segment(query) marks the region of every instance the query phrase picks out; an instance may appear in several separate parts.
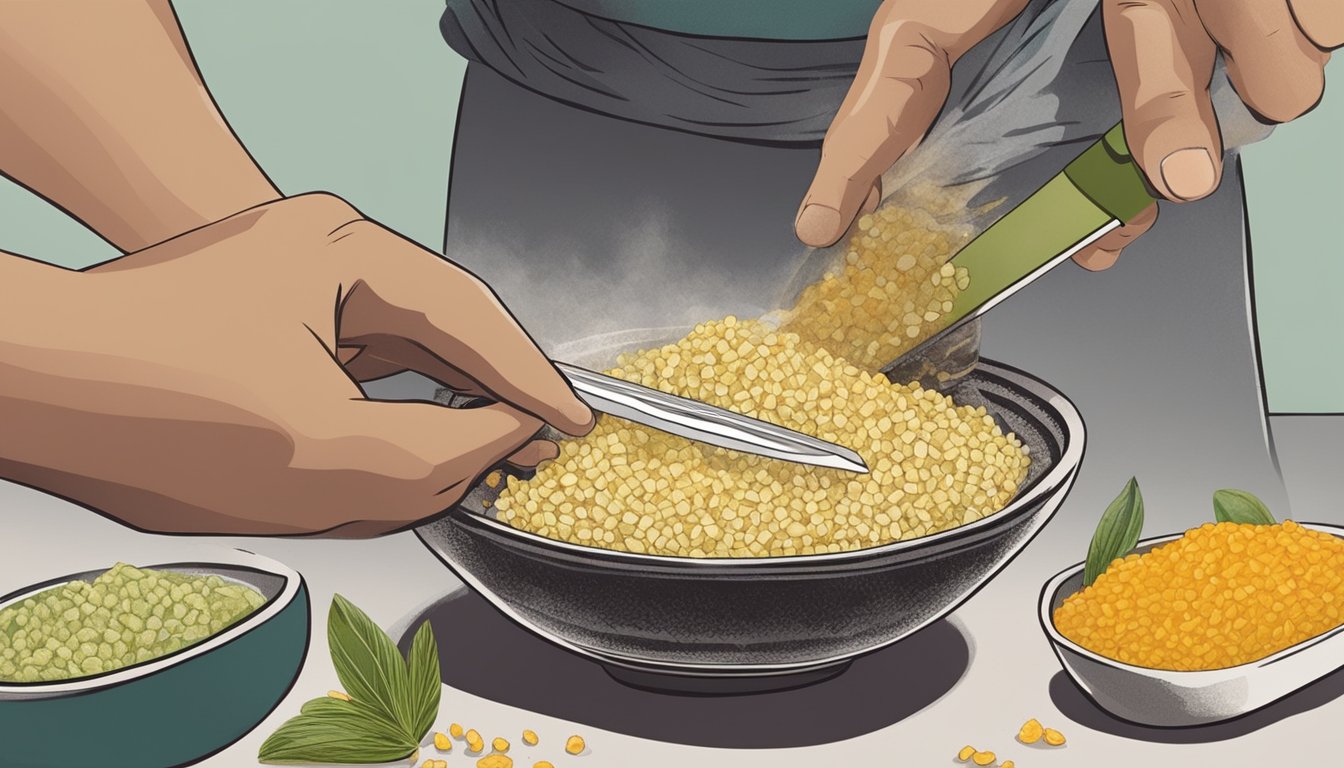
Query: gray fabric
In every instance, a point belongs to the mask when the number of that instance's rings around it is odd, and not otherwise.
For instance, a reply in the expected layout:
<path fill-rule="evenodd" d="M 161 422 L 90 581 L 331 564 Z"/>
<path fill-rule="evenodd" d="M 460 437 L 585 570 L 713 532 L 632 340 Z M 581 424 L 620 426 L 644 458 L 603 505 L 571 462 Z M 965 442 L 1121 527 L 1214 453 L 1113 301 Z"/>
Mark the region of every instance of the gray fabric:
<path fill-rule="evenodd" d="M 476 63 L 469 66 L 456 140 L 445 252 L 487 279 L 545 348 L 598 333 L 635 328 L 684 325 L 732 313 L 750 317 L 775 308 L 809 253 L 792 235 L 794 214 L 819 160 L 817 149 L 736 142 L 625 121 L 543 97 Z M 1155 229 L 1131 246 L 1116 268 L 1097 275 L 1066 263 L 985 317 L 981 355 L 1021 367 L 1057 386 L 1078 404 L 1088 425 L 1087 458 L 1068 506 L 1041 538 L 1068 537 L 1080 555 L 1096 518 L 1130 475 L 1137 475 L 1148 503 L 1149 534 L 1168 532 L 1211 519 L 1210 493 L 1220 487 L 1240 487 L 1258 494 L 1280 515 L 1289 509 L 1269 444 L 1254 337 L 1240 172 L 1232 152 L 1223 188 L 1202 203 L 1164 206 Z M 909 159 L 919 179 L 938 177 L 982 184 L 980 196 L 1020 199 L 1046 180 L 1119 115 L 1094 5 L 1083 0 L 1032 3 L 1027 16 L 967 56 L 957 67 L 953 101 L 922 151 Z M 1020 66 L 1025 54 L 1040 55 L 1032 66 Z"/>
<path fill-rule="evenodd" d="M 818 41 L 814 42 L 747 40 L 683 36 L 588 15 L 551 0 L 452 0 L 440 21 L 446 41 L 466 59 L 490 67 L 510 80 L 560 101 L 625 119 L 714 136 L 753 141 L 793 143 L 819 143 L 852 78 L 862 51 L 863 40 Z"/>

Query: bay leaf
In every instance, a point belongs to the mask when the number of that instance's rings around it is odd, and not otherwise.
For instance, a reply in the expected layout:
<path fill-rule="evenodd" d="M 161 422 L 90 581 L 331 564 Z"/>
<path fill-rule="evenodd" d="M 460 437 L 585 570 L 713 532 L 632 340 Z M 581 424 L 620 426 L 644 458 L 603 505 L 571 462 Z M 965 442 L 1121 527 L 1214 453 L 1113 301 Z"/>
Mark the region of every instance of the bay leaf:
<path fill-rule="evenodd" d="M 333 665 L 344 689 L 353 699 L 378 711 L 399 726 L 403 736 L 416 741 L 424 732 L 412 732 L 418 719 L 411 711 L 407 663 L 386 633 L 362 611 L 338 593 L 333 598 L 328 621 L 328 638 Z"/>
<path fill-rule="evenodd" d="M 431 625 L 427 620 L 421 624 L 414 637 L 407 660 L 409 675 L 408 690 L 410 694 L 409 709 L 412 714 L 412 735 L 423 735 L 431 729 L 438 715 L 441 692 L 441 681 L 438 648 Z"/>
<path fill-rule="evenodd" d="M 1263 501 L 1249 492 L 1235 489 L 1221 489 L 1212 494 L 1216 520 L 1222 522 L 1264 525 L 1273 525 L 1277 522 Z"/>
<path fill-rule="evenodd" d="M 1112 562 L 1130 552 L 1137 545 L 1143 524 L 1144 510 L 1142 497 L 1136 478 L 1131 478 L 1117 497 L 1107 508 L 1101 517 L 1090 544 L 1084 570 L 1083 587 L 1090 586 Z"/>
<path fill-rule="evenodd" d="M 371 716 L 372 709 L 361 704 L 326 698 L 309 701 L 301 714 L 287 721 L 264 741 L 258 753 L 259 762 L 274 764 L 306 764 L 319 763 L 356 765 L 388 762 L 407 758 L 417 747 L 417 742 L 396 728 L 389 728 L 376 716 Z"/>

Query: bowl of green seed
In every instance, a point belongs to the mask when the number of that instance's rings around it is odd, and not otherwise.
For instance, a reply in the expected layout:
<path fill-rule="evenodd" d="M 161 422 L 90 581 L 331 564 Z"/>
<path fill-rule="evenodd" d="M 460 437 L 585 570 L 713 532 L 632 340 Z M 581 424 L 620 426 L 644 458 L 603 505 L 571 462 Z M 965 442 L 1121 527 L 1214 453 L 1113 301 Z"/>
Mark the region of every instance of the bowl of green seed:
<path fill-rule="evenodd" d="M 309 597 L 301 575 L 278 562 L 241 550 L 233 550 L 210 562 L 184 562 L 139 566 L 124 563 L 47 580 L 0 597 L 0 743 L 6 763 L 36 768 L 66 765 L 65 742 L 76 732 L 82 743 L 97 744 L 100 765 L 152 768 L 189 764 L 228 746 L 260 723 L 288 692 L 302 664 L 309 638 Z"/>

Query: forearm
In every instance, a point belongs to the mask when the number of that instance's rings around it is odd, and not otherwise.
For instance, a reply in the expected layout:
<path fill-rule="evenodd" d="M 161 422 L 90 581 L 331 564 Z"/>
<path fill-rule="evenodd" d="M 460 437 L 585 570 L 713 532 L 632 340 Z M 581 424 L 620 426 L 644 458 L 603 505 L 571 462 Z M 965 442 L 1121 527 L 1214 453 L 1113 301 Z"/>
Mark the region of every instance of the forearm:
<path fill-rule="evenodd" d="M 67 424 L 54 422 L 43 424 L 41 415 L 56 398 L 62 387 L 59 376 L 52 376 L 53 361 L 66 355 L 61 319 L 72 315 L 80 301 L 74 286 L 85 275 L 0 251 L 0 426 L 0 477 L 32 484 L 34 471 L 55 469 L 50 442 L 66 431 Z M 35 466 L 39 462 L 50 466 Z"/>
<path fill-rule="evenodd" d="M 183 372 L 172 364 L 145 364 L 146 348 L 163 342 L 127 325 L 127 320 L 160 314 L 152 299 L 118 295 L 116 279 L 101 285 L 99 273 L 72 271 L 0 252 L 0 478 L 36 488 L 110 515 L 130 525 L 147 530 L 235 530 L 236 522 L 199 508 L 190 497 L 190 484 L 203 470 L 191 462 L 211 450 L 212 442 L 192 433 L 197 422 L 228 425 L 222 433 L 265 434 L 236 409 L 223 413 L 206 398 L 182 393 Z M 177 493 L 163 493 L 162 477 L 183 479 Z M 294 532 L 282 525 L 266 527 L 262 521 L 257 530 L 275 533 Z M 164 314 L 180 320 L 181 311 L 163 310 Z M 256 438 L 243 450 L 258 451 Z"/>
<path fill-rule="evenodd" d="M 0 171 L 66 210 L 122 250 L 136 250 L 280 196 L 231 131 L 216 108 L 193 62 L 168 0 L 97 2 L 0 2 Z"/>

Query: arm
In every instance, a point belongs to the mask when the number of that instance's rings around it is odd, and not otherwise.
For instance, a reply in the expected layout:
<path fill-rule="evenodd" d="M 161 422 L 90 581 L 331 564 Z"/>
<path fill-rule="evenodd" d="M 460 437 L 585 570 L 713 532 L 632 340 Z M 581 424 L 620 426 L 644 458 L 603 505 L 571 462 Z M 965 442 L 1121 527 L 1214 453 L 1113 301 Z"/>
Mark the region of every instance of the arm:
<path fill-rule="evenodd" d="M 0 476 L 72 500 L 142 530 L 195 533 L 365 536 L 400 529 L 451 508 L 486 470 L 504 460 L 524 467 L 557 456 L 555 444 L 534 437 L 545 422 L 576 435 L 591 429 L 593 416 L 485 285 L 447 261 L 361 217 L 358 211 L 330 195 L 314 194 L 265 204 L 80 273 L 0 253 Z M 492 405 L 455 410 L 428 402 L 386 402 L 367 400 L 358 382 L 406 369 L 416 370 L 461 392 L 487 396 Z"/>
<path fill-rule="evenodd" d="M 215 106 L 195 66 L 168 0 L 121 1 L 117 2 L 0 2 L 0 171 L 69 212 L 122 250 L 133 251 L 281 196 L 239 142 Z"/>

